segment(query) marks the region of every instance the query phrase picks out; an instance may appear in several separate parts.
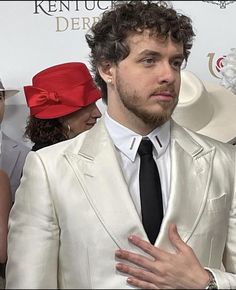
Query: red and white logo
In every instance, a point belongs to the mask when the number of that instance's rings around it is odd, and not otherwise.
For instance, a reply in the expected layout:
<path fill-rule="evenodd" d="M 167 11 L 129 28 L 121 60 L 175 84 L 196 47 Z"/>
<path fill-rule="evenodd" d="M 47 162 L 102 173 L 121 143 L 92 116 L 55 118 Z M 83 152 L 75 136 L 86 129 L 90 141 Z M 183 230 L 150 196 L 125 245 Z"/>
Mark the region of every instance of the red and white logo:
<path fill-rule="evenodd" d="M 211 53 L 208 54 L 209 61 L 208 62 L 208 67 L 210 72 L 213 77 L 220 79 L 222 78 L 222 76 L 220 72 L 224 65 L 223 66 L 223 61 L 226 56 L 221 56 L 217 57 L 216 54 L 211 52 Z"/>

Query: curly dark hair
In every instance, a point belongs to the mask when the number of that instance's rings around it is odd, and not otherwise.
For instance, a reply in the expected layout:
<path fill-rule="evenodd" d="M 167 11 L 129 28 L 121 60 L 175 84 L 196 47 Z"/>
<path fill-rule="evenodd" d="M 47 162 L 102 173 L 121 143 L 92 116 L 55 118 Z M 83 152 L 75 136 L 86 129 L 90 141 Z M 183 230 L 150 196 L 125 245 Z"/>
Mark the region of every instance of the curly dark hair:
<path fill-rule="evenodd" d="M 45 146 L 52 145 L 61 141 L 63 141 L 69 139 L 66 133 L 67 133 L 62 123 L 58 118 L 56 119 L 39 119 L 33 116 L 29 116 L 27 120 L 27 123 L 25 129 L 24 137 L 30 139 L 33 143 L 38 144 L 40 145 L 45 144 Z"/>
<path fill-rule="evenodd" d="M 91 27 L 91 31 L 86 34 L 86 40 L 91 50 L 90 57 L 93 72 L 95 76 L 95 81 L 102 91 L 103 100 L 107 103 L 107 85 L 101 77 L 97 69 L 98 66 L 102 66 L 105 61 L 108 61 L 114 64 L 117 64 L 128 56 L 130 52 L 126 41 L 128 36 L 132 33 L 140 33 L 147 29 L 154 35 L 159 38 L 165 39 L 169 37 L 176 43 L 183 43 L 184 56 L 186 63 L 187 61 L 195 34 L 193 30 L 190 17 L 177 13 L 173 8 L 169 7 L 165 1 L 143 1 L 133 0 L 131 1 L 118 1 L 114 5 L 112 9 L 104 12 L 101 19 Z"/>

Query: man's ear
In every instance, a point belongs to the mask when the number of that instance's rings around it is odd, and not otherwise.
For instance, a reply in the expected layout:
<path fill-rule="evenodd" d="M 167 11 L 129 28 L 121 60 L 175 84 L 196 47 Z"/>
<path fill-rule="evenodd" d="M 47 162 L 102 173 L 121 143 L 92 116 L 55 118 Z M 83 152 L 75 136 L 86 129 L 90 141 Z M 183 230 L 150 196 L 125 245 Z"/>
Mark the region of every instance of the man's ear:
<path fill-rule="evenodd" d="M 107 62 L 103 62 L 98 68 L 99 73 L 102 78 L 105 82 L 109 84 L 110 82 L 111 84 L 114 76 L 113 75 L 113 67 L 110 62 L 106 61 Z"/>

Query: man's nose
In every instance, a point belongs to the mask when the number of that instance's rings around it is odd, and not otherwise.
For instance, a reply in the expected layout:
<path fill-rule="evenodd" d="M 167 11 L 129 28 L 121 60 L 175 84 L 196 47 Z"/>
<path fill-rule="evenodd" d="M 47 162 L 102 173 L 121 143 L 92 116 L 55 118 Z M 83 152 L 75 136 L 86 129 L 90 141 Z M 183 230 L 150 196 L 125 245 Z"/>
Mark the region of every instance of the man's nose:
<path fill-rule="evenodd" d="M 174 69 L 170 63 L 168 63 L 164 62 L 161 67 L 161 68 L 159 67 L 158 75 L 159 77 L 159 83 L 161 84 L 165 83 L 167 84 L 171 84 L 175 82 L 176 77 L 176 73 L 177 73 L 175 69 Z"/>

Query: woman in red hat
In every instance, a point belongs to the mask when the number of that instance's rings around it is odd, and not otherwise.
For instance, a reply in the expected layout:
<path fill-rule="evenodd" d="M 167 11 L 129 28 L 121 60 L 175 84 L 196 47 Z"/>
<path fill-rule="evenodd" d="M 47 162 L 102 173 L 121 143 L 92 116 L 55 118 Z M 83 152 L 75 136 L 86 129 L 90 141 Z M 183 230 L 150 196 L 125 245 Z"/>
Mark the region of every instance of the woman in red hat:
<path fill-rule="evenodd" d="M 41 148 L 72 138 L 81 133 L 93 127 L 97 119 L 101 117 L 101 113 L 96 105 L 96 101 L 101 97 L 101 93 L 94 83 L 91 75 L 85 64 L 80 62 L 71 62 L 52 66 L 40 72 L 33 77 L 32 86 L 25 86 L 24 88 L 27 104 L 30 109 L 30 115 L 26 127 L 25 136 L 31 140 L 34 144 L 32 150 L 35 151 Z"/>
<path fill-rule="evenodd" d="M 2 170 L 0 168 L 0 289 L 4 289 L 4 279 L 3 279 L 5 275 L 5 264 L 7 257 L 7 243 L 8 223 L 8 218 L 12 203 L 11 196 L 10 183 L 9 178 L 6 173 Z"/>

